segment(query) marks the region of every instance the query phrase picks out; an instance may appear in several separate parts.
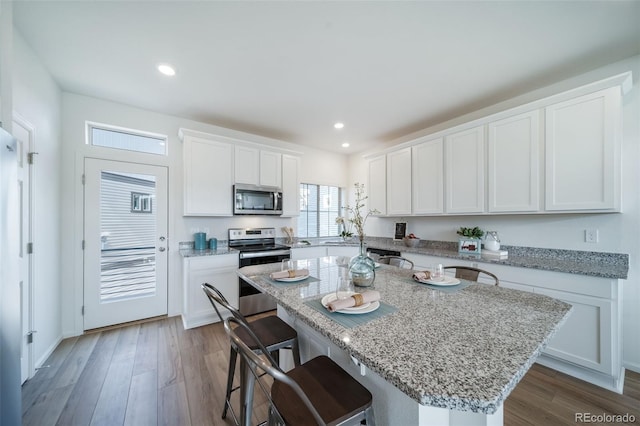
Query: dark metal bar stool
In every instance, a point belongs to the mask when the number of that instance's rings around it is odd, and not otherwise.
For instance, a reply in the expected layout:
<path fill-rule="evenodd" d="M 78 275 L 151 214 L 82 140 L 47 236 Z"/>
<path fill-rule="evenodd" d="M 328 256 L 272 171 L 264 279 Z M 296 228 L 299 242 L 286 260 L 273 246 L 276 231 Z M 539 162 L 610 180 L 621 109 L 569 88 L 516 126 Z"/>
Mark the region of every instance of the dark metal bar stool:
<path fill-rule="evenodd" d="M 229 318 L 224 321 L 225 330 L 238 349 L 242 359 L 241 372 L 243 379 L 243 390 L 253 389 L 256 380 L 269 400 L 270 404 L 268 425 L 315 425 L 360 424 L 363 419 L 367 425 L 375 425 L 371 393 L 327 356 L 319 356 L 285 373 L 280 368 L 273 358 L 267 354 L 266 359 L 256 355 L 255 351 L 248 347 L 238 333 L 242 329 L 257 340 L 263 353 L 267 353 L 265 348 L 260 344 L 257 336 L 243 323 L 234 318 Z M 248 410 L 252 401 L 245 394 L 242 398 L 243 404 L 243 424 L 248 424 Z M 268 385 L 260 379 L 260 371 L 264 371 L 274 379 L 269 392 Z M 238 327 L 232 328 L 230 323 L 236 323 Z"/>
<path fill-rule="evenodd" d="M 377 261 L 382 264 L 386 264 L 394 266 L 401 268 L 410 269 L 414 269 L 414 263 L 410 260 L 400 256 L 387 255 L 383 256 L 380 256 Z"/>
<path fill-rule="evenodd" d="M 221 321 L 225 319 L 217 307 L 217 303 L 231 313 L 235 319 L 236 323 L 243 324 L 242 328 L 238 329 L 237 334 L 244 345 L 259 354 L 264 350 L 272 358 L 279 362 L 279 349 L 291 349 L 295 366 L 300 366 L 300 358 L 297 332 L 277 316 L 269 316 L 258 319 L 249 323 L 239 311 L 232 307 L 222 293 L 212 285 L 205 283 L 200 285 L 209 299 Z M 232 340 L 230 349 L 229 366 L 225 402 L 222 418 L 226 418 L 227 410 L 230 410 L 236 424 L 238 424 L 238 419 L 231 406 L 230 399 L 231 393 L 239 388 L 233 388 L 233 381 L 238 351 L 236 344 Z M 253 388 L 247 390 L 252 396 Z M 251 407 L 248 407 L 250 416 Z"/>
<path fill-rule="evenodd" d="M 494 274 L 490 272 L 478 268 L 463 266 L 445 266 L 444 269 L 455 269 L 455 277 L 458 278 L 477 282 L 480 274 L 486 275 L 494 280 L 494 285 L 499 286 L 499 281 L 498 277 Z"/>

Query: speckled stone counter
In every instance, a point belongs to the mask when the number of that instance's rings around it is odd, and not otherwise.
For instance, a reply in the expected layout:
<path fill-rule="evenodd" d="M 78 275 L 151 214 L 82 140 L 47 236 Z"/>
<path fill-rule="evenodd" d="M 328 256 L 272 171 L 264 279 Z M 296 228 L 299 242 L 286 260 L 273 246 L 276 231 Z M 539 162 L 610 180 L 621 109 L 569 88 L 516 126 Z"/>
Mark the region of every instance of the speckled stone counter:
<path fill-rule="evenodd" d="M 374 287 L 380 292 L 382 301 L 395 307 L 398 311 L 356 327 L 347 329 L 305 304 L 305 300 L 316 299 L 335 290 L 336 278 L 344 266 L 345 258 L 329 257 L 300 261 L 318 281 L 274 285 L 268 278 L 268 274 L 280 268 L 277 264 L 249 266 L 239 269 L 238 274 L 253 285 L 274 297 L 282 307 L 333 343 L 362 362 L 373 371 L 421 405 L 488 414 L 495 412 L 536 359 L 571 310 L 569 304 L 541 295 L 481 284 L 473 284 L 453 294 L 430 289 L 413 281 L 411 271 L 384 265 L 377 269 Z"/>
<path fill-rule="evenodd" d="M 462 255 L 457 252 L 457 243 L 440 241 L 421 241 L 419 246 L 414 248 L 408 247 L 401 241 L 395 241 L 389 238 L 373 237 L 368 237 L 365 241 L 366 247 L 455 259 L 472 260 L 479 263 L 490 263 L 518 267 L 544 270 L 615 279 L 626 279 L 629 267 L 629 254 L 539 248 L 502 245 L 501 249 L 509 251 L 508 259 L 498 260 L 488 259 L 475 255 Z M 327 245 L 357 245 L 353 242 L 334 242 L 319 239 L 309 240 L 310 246 Z"/>
<path fill-rule="evenodd" d="M 182 257 L 189 257 L 208 256 L 228 254 L 234 250 L 228 248 L 225 240 L 224 242 L 218 241 L 218 245 L 216 250 L 207 249 L 203 250 L 194 250 L 194 242 L 179 242 L 179 252 Z"/>

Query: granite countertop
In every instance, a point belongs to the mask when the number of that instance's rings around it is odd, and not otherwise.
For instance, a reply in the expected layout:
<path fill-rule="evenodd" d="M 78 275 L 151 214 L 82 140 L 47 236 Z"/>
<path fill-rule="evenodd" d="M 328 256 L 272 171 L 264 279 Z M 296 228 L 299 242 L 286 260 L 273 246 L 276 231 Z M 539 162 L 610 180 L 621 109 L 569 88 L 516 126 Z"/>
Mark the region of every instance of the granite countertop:
<path fill-rule="evenodd" d="M 419 246 L 414 248 L 408 247 L 401 241 L 396 241 L 390 238 L 368 237 L 365 241 L 366 247 L 439 257 L 464 260 L 471 260 L 475 262 L 544 270 L 615 279 L 627 279 L 629 266 L 629 254 L 541 248 L 514 246 L 502 246 L 502 250 L 508 250 L 508 259 L 489 259 L 476 255 L 462 255 L 457 252 L 457 242 L 434 241 L 422 240 Z M 295 244 L 291 247 L 298 248 L 317 246 L 357 246 L 357 242 L 342 242 L 338 240 L 309 239 L 310 245 Z"/>
<path fill-rule="evenodd" d="M 346 328 L 305 304 L 305 300 L 318 299 L 335 290 L 336 278 L 344 266 L 344 258 L 328 257 L 300 261 L 318 281 L 282 284 L 274 284 L 268 277 L 268 273 L 281 269 L 279 264 L 247 266 L 240 269 L 237 274 L 256 287 L 273 296 L 282 307 L 357 359 L 420 404 L 438 407 L 491 414 L 495 412 L 533 363 L 570 312 L 571 305 L 543 295 L 475 283 L 455 293 L 447 293 L 431 289 L 412 281 L 412 271 L 384 265 L 377 269 L 374 287 L 381 295 L 381 301 L 393 306 L 397 311 L 353 328 Z"/>

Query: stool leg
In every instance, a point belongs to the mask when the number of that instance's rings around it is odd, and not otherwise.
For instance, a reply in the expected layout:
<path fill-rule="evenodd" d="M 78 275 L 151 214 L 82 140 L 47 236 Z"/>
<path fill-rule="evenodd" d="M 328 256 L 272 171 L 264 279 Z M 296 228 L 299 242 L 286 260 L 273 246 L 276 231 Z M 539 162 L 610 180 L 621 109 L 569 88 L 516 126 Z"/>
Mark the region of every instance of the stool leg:
<path fill-rule="evenodd" d="M 301 365 L 299 348 L 298 339 L 296 338 L 292 343 L 291 349 L 292 351 L 293 358 L 294 364 L 296 367 Z"/>
<path fill-rule="evenodd" d="M 253 394 L 255 382 L 255 378 L 250 367 L 243 357 L 241 359 L 241 390 L 241 425 L 244 426 L 251 426 L 251 420 L 253 400 Z"/>
<path fill-rule="evenodd" d="M 373 407 L 371 406 L 365 410 L 365 419 L 367 426 L 375 426 L 375 421 Z"/>
<path fill-rule="evenodd" d="M 227 411 L 231 403 L 230 401 L 230 397 L 233 385 L 233 382 L 237 357 L 237 351 L 235 347 L 231 345 L 230 351 L 227 384 L 226 392 L 225 401 L 222 417 L 224 420 L 226 417 Z"/>
<path fill-rule="evenodd" d="M 279 349 L 277 349 L 275 350 L 270 352 L 271 355 L 275 362 L 279 365 L 280 365 L 279 353 Z"/>

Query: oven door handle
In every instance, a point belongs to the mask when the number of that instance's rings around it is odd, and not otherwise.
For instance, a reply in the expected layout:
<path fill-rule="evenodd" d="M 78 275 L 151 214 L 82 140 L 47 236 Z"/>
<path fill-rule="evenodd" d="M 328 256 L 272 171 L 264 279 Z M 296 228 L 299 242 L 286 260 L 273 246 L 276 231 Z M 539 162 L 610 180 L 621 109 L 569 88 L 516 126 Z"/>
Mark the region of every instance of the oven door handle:
<path fill-rule="evenodd" d="M 284 250 L 274 250 L 263 252 L 250 252 L 240 253 L 240 259 L 246 259 L 263 257 L 278 256 L 287 255 L 285 256 L 290 256 L 291 253 L 290 250 L 282 249 Z"/>

